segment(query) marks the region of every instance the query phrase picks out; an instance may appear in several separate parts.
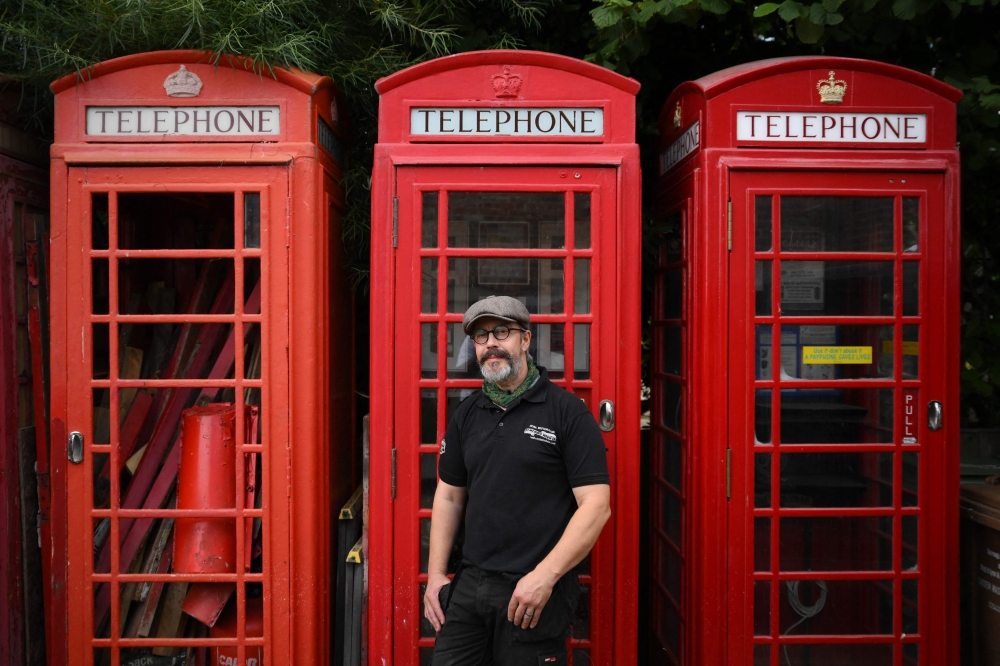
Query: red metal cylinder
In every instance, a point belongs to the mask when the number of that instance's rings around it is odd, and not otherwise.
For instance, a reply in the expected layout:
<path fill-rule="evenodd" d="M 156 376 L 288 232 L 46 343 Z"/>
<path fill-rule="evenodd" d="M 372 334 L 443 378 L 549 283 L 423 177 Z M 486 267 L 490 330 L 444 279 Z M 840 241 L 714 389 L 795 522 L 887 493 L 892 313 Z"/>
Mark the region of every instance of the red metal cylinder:
<path fill-rule="evenodd" d="M 201 407 L 196 407 L 184 411 L 182 420 L 181 451 L 177 482 L 177 509 L 216 509 L 235 508 L 236 494 L 236 474 L 235 407 L 229 403 L 214 403 Z M 180 573 L 233 573 L 237 563 L 235 518 L 176 518 L 175 525 L 173 571 Z"/>
<path fill-rule="evenodd" d="M 245 662 L 240 664 L 238 657 L 237 646 L 222 646 L 210 648 L 210 666 L 263 666 L 263 646 L 248 646 L 244 648 Z M 263 599 L 259 597 L 246 600 L 245 637 L 263 637 Z M 230 604 L 210 632 L 210 638 L 233 638 L 237 636 L 237 618 L 235 604 Z"/>

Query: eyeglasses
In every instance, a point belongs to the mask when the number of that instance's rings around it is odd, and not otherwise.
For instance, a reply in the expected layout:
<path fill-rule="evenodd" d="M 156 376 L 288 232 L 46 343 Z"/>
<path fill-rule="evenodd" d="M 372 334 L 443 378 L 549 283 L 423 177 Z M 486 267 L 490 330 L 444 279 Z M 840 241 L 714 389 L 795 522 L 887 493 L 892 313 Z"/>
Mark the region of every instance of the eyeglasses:
<path fill-rule="evenodd" d="M 481 345 L 486 344 L 489 338 L 491 332 L 497 341 L 507 339 L 512 331 L 523 331 L 526 329 L 508 327 L 504 325 L 499 325 L 490 331 L 480 329 L 474 332 L 471 336 L 475 343 Z"/>

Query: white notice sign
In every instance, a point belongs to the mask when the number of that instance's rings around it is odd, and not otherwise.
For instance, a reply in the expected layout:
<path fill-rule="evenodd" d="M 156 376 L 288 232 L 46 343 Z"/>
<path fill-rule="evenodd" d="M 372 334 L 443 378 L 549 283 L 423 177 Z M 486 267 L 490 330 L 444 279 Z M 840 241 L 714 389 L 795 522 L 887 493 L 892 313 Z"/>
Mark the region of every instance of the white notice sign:
<path fill-rule="evenodd" d="M 410 118 L 410 134 L 420 136 L 465 137 L 489 136 L 536 137 L 563 136 L 599 137 L 604 135 L 604 108 L 508 108 L 487 107 L 445 108 L 411 107 Z"/>
<path fill-rule="evenodd" d="M 927 118 L 925 114 L 838 113 L 810 112 L 751 111 L 737 111 L 737 140 L 745 142 L 799 142 L 822 143 L 888 143 L 921 144 L 927 142 Z"/>
<path fill-rule="evenodd" d="M 231 136 L 280 135 L 280 106 L 230 106 L 208 107 L 185 106 L 181 107 L 87 107 L 86 122 L 86 134 L 90 136 L 124 137 L 163 136 Z"/>

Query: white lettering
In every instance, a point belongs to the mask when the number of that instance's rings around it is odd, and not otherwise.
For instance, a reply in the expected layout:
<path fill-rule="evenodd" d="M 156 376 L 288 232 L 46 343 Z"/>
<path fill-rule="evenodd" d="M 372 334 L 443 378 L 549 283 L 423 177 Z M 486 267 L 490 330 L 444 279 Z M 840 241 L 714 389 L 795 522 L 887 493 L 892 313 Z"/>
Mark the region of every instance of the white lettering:
<path fill-rule="evenodd" d="M 493 107 L 435 108 L 424 108 L 410 107 L 410 134 L 418 136 L 435 136 L 460 133 L 466 136 L 526 136 L 540 134 L 547 136 L 604 136 L 604 108 L 497 108 Z"/>
<path fill-rule="evenodd" d="M 925 114 L 891 114 L 818 113 L 773 111 L 767 112 L 737 111 L 736 125 L 737 141 L 746 142 L 873 143 L 918 144 L 927 142 L 927 118 Z"/>
<path fill-rule="evenodd" d="M 280 108 L 276 106 L 247 106 L 243 107 L 88 107 L 86 111 L 86 135 L 91 136 L 111 137 L 148 136 L 213 136 L 280 135 Z"/>
<path fill-rule="evenodd" d="M 700 144 L 700 130 L 699 123 L 697 120 L 675 140 L 660 156 L 660 175 L 664 174 L 683 159 L 697 150 Z"/>

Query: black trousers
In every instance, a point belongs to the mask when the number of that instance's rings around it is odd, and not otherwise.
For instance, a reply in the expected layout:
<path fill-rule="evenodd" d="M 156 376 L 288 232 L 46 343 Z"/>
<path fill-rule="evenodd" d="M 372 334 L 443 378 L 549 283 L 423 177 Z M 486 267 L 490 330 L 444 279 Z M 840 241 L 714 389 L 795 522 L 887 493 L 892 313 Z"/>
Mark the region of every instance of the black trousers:
<path fill-rule="evenodd" d="M 446 621 L 437 637 L 431 666 L 565 666 L 567 662 L 566 640 L 571 634 L 570 626 L 581 589 L 573 573 L 566 575 L 557 583 L 549 600 L 542 610 L 538 624 L 532 630 L 517 627 L 507 619 L 507 609 L 517 583 L 517 578 L 485 571 L 467 564 L 459 570 L 451 583 L 442 588 L 439 597 Z"/>

